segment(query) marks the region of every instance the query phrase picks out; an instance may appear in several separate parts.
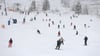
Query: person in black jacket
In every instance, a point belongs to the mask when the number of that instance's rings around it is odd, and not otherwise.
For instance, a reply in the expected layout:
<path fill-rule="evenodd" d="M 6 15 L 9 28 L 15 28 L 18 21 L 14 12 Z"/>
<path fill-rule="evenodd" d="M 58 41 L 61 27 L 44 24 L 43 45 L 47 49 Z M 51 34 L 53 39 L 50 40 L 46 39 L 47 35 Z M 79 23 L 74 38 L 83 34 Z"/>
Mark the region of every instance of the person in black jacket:
<path fill-rule="evenodd" d="M 10 20 L 8 20 L 8 25 L 10 25 Z"/>
<path fill-rule="evenodd" d="M 13 40 L 11 39 L 13 38 L 10 38 L 8 47 L 12 47 Z"/>
<path fill-rule="evenodd" d="M 84 45 L 87 46 L 87 42 L 88 38 L 89 37 L 85 36 L 84 41 Z"/>
<path fill-rule="evenodd" d="M 61 44 L 65 44 L 63 43 L 64 39 L 62 37 L 58 40 L 57 41 L 57 45 L 55 49 L 59 50 L 61 45 Z"/>

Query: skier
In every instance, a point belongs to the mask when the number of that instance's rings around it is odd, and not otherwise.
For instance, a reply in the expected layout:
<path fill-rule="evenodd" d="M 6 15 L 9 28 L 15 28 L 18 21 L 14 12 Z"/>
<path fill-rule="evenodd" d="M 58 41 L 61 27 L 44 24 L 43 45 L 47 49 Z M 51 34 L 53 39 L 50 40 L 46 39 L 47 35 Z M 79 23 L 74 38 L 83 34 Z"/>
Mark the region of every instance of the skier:
<path fill-rule="evenodd" d="M 59 30 L 58 32 L 58 36 L 62 35 L 61 34 Z"/>
<path fill-rule="evenodd" d="M 54 21 L 52 21 L 53 26 L 54 25 Z"/>
<path fill-rule="evenodd" d="M 8 20 L 8 25 L 10 25 L 10 20 Z"/>
<path fill-rule="evenodd" d="M 87 46 L 87 42 L 88 38 L 89 37 L 85 36 L 84 41 L 84 45 Z"/>
<path fill-rule="evenodd" d="M 61 24 L 62 21 L 60 19 L 59 23 Z"/>
<path fill-rule="evenodd" d="M 72 22 L 70 24 L 72 27 Z"/>
<path fill-rule="evenodd" d="M 36 17 L 34 17 L 34 20 L 36 20 Z"/>
<path fill-rule="evenodd" d="M 70 19 L 72 19 L 72 16 L 70 16 Z"/>
<path fill-rule="evenodd" d="M 65 25 L 63 25 L 63 28 L 65 28 Z"/>
<path fill-rule="evenodd" d="M 13 23 L 16 24 L 17 23 L 17 19 L 13 19 Z"/>
<path fill-rule="evenodd" d="M 60 25 L 58 25 L 58 30 L 60 27 Z"/>
<path fill-rule="evenodd" d="M 78 35 L 78 31 L 76 31 L 76 35 Z"/>
<path fill-rule="evenodd" d="M 50 21 L 51 21 L 50 17 L 49 20 Z"/>
<path fill-rule="evenodd" d="M 86 28 L 86 24 L 84 24 L 85 29 Z"/>
<path fill-rule="evenodd" d="M 23 24 L 24 24 L 26 20 L 25 19 L 24 17 L 23 19 Z"/>
<path fill-rule="evenodd" d="M 47 16 L 48 16 L 47 12 L 46 15 Z"/>
<path fill-rule="evenodd" d="M 76 25 L 74 25 L 74 30 L 76 30 Z"/>
<path fill-rule="evenodd" d="M 12 47 L 13 40 L 11 39 L 13 38 L 10 38 L 8 47 Z"/>
<path fill-rule="evenodd" d="M 50 23 L 48 23 L 48 27 L 50 27 Z"/>
<path fill-rule="evenodd" d="M 55 49 L 59 50 L 62 43 L 64 46 L 64 39 L 62 37 L 58 40 L 57 41 L 57 45 Z"/>

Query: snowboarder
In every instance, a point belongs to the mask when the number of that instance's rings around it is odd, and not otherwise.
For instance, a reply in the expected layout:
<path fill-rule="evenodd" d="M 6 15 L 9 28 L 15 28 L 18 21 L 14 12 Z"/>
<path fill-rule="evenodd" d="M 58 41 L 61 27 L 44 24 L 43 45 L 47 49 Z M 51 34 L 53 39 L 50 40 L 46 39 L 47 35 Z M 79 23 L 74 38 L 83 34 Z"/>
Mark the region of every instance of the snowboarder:
<path fill-rule="evenodd" d="M 41 34 L 40 30 L 38 28 L 37 33 L 40 34 Z"/>
<path fill-rule="evenodd" d="M 59 50 L 62 43 L 64 46 L 64 39 L 62 37 L 58 40 L 57 41 L 57 45 L 55 49 Z"/>
<path fill-rule="evenodd" d="M 88 38 L 89 37 L 85 36 L 84 41 L 84 45 L 87 46 L 87 42 Z"/>
<path fill-rule="evenodd" d="M 8 20 L 8 25 L 10 25 L 10 20 Z"/>
<path fill-rule="evenodd" d="M 13 40 L 11 39 L 13 38 L 10 38 L 8 47 L 12 47 Z"/>

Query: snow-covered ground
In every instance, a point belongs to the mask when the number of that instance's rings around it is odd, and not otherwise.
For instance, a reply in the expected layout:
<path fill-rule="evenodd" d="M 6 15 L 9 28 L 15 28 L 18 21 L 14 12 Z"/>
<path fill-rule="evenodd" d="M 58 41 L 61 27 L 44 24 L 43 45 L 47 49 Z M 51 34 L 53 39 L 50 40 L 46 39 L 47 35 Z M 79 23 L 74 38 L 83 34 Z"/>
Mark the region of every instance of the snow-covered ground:
<path fill-rule="evenodd" d="M 5 28 L 4 29 L 0 27 L 0 56 L 100 56 L 100 37 L 99 39 L 100 35 L 100 19 L 96 17 L 88 15 L 79 15 L 78 17 L 70 19 L 70 16 L 74 15 L 72 13 L 64 14 L 58 15 L 60 14 L 55 13 L 55 14 L 48 12 L 47 11 L 48 16 L 45 15 L 45 13 L 41 12 L 37 15 L 36 13 L 33 13 L 29 15 L 23 15 L 15 13 L 11 13 L 7 16 L 1 16 L 0 14 L 0 25 L 5 24 Z M 56 41 L 61 37 L 65 38 L 64 39 L 64 45 L 61 45 L 61 50 L 55 50 L 56 45 Z M 13 44 L 12 48 L 8 48 L 8 42 L 11 37 L 13 40 Z M 84 46 L 84 37 L 87 36 L 88 36 L 88 46 Z M 18 23 L 17 24 L 13 24 L 12 22 L 12 18 L 16 18 L 18 21 Z M 23 18 L 25 17 L 26 19 L 26 23 L 24 24 L 22 24 Z M 57 36 L 57 32 L 60 31 L 61 31 L 61 36 L 59 37 Z M 9 26 L 7 25 L 9 18 L 11 21 L 11 25 Z M 36 19 L 37 20 L 30 21 L 31 18 L 34 18 L 35 15 Z M 36 33 L 38 28 L 41 32 L 41 34 Z M 75 35 L 75 33 L 77 29 L 78 33 L 79 31 L 79 35 Z M 73 31 L 73 26 L 76 25 L 76 29 L 75 31 L 74 29 Z M 59 23 L 60 27 L 60 29 L 57 28 Z M 84 24 L 88 25 L 87 26 L 85 29 Z M 52 25 L 52 21 L 54 21 L 54 25 Z M 48 23 L 50 23 L 50 27 L 48 27 Z M 63 28 L 63 25 L 65 25 L 65 28 Z M 72 21 L 72 26 L 70 25 Z M 51 21 L 48 20 L 51 19 Z M 59 22 L 60 20 L 61 22 L 61 23 Z M 44 18 L 44 22 L 43 20 Z"/>

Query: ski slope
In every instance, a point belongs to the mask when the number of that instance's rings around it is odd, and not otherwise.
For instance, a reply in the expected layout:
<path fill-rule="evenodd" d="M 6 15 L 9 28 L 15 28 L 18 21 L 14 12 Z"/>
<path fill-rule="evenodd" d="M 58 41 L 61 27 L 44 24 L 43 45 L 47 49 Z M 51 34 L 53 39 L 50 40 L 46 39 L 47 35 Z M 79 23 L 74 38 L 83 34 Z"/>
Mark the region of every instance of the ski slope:
<path fill-rule="evenodd" d="M 47 12 L 48 16 L 43 12 L 38 13 L 40 14 L 33 13 L 29 15 L 23 15 L 15 13 L 11 13 L 7 16 L 0 16 L 0 25 L 3 24 L 5 24 L 6 27 L 4 29 L 0 27 L 0 56 L 100 56 L 100 37 L 99 39 L 100 35 L 100 19 L 94 16 L 86 15 L 80 15 L 77 17 L 70 19 L 70 16 L 74 15 L 73 14 L 73 13 L 62 14 L 60 15 L 56 13 L 53 13 Z M 61 50 L 55 50 L 56 45 L 56 41 L 61 37 L 65 38 L 64 39 L 64 45 L 61 45 Z M 11 37 L 13 40 L 13 44 L 12 48 L 8 48 L 8 42 Z M 88 46 L 84 46 L 84 37 L 87 36 L 88 36 Z M 13 24 L 11 19 L 13 18 L 16 18 L 18 20 L 17 24 Z M 11 25 L 9 26 L 8 27 L 7 22 L 10 18 L 11 22 Z M 24 24 L 22 24 L 23 18 L 25 17 L 26 19 L 26 23 Z M 61 36 L 59 37 L 57 36 L 57 32 L 60 31 L 61 31 Z M 42 34 L 38 34 L 36 30 L 39 29 L 41 33 Z M 79 33 L 78 35 L 74 35 L 77 29 Z M 33 18 L 36 17 L 36 20 L 30 21 L 31 18 Z M 74 25 L 76 25 L 76 30 L 72 30 Z M 84 24 L 87 24 L 88 27 L 84 28 Z M 60 25 L 60 29 L 57 28 L 58 24 Z M 70 25 L 71 21 L 73 23 L 72 26 Z M 54 21 L 54 25 L 52 25 L 52 21 Z M 50 27 L 48 27 L 48 23 L 50 23 Z M 65 25 L 65 28 L 63 28 L 63 25 Z M 51 20 L 50 22 L 49 20 L 50 18 Z M 61 23 L 58 22 L 61 21 Z M 43 20 L 44 18 L 44 22 Z M 92 18 L 92 22 L 91 20 Z"/>

